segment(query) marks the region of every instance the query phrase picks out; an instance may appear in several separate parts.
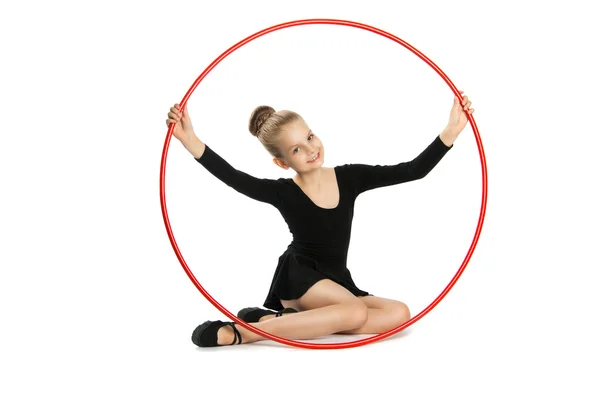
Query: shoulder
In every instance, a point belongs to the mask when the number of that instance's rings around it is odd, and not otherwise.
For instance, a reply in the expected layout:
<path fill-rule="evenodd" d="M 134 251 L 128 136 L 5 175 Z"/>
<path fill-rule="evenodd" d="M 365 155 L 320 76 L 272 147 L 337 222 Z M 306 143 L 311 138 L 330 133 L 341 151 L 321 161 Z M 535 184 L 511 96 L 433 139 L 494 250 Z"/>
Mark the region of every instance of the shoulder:
<path fill-rule="evenodd" d="M 292 179 L 290 178 L 286 178 L 280 177 L 282 178 L 275 179 L 276 182 L 282 186 L 289 186 L 292 182 L 291 183 Z"/>
<path fill-rule="evenodd" d="M 334 167 L 330 169 L 335 172 L 335 174 L 338 178 L 343 175 L 346 175 L 352 164 L 340 164 L 342 165 L 337 165 Z"/>
<path fill-rule="evenodd" d="M 347 180 L 351 180 L 353 175 L 354 175 L 353 170 L 353 165 L 355 164 L 343 164 L 335 166 L 331 169 L 335 171 L 335 174 L 333 174 L 338 182 L 346 182 Z"/>
<path fill-rule="evenodd" d="M 347 163 L 335 167 L 338 180 L 344 182 L 349 185 L 355 187 L 360 187 L 365 181 L 369 180 L 372 174 L 374 166 L 366 164 L 358 163 Z"/>
<path fill-rule="evenodd" d="M 367 170 L 372 166 L 366 164 L 356 163 L 349 163 L 345 164 L 339 165 L 335 167 L 336 172 L 340 172 L 343 174 L 349 175 L 353 175 L 360 174 Z"/>
<path fill-rule="evenodd" d="M 340 164 L 342 165 L 338 165 L 330 169 L 335 170 L 335 172 L 343 172 L 349 169 L 349 166 L 350 168 L 352 164 Z"/>
<path fill-rule="evenodd" d="M 285 193 L 289 193 L 293 191 L 295 184 L 292 178 L 285 178 L 281 177 L 273 181 L 277 183 L 277 184 L 281 191 Z"/>

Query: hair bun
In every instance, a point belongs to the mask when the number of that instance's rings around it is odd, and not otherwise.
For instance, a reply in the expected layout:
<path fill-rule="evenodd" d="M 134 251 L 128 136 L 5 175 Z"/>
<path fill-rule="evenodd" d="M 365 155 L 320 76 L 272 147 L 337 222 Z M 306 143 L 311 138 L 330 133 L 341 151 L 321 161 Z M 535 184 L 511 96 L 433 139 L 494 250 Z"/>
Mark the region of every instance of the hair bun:
<path fill-rule="evenodd" d="M 258 137 L 260 132 L 261 128 L 266 121 L 276 112 L 274 108 L 266 105 L 262 105 L 255 108 L 252 113 L 250 117 L 249 124 L 249 130 L 254 136 Z"/>

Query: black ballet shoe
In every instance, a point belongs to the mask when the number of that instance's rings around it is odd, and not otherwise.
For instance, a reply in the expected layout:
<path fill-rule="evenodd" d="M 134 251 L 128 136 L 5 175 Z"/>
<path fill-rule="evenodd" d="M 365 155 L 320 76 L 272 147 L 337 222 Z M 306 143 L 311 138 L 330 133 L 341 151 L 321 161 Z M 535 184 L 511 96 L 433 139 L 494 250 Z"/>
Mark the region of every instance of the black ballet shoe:
<path fill-rule="evenodd" d="M 273 314 L 277 317 L 281 316 L 285 313 L 294 313 L 299 312 L 292 308 L 285 308 L 282 310 L 277 312 L 256 307 L 249 307 L 241 310 L 237 313 L 237 317 L 248 323 L 259 322 L 260 318 L 266 315 L 273 315 Z"/>
<path fill-rule="evenodd" d="M 200 347 L 210 347 L 223 346 L 218 343 L 218 337 L 217 333 L 220 328 L 226 325 L 230 325 L 232 327 L 234 334 L 234 339 L 231 345 L 243 343 L 241 335 L 235 326 L 233 322 L 223 322 L 219 320 L 215 321 L 206 321 L 197 327 L 193 332 L 191 339 L 193 343 Z"/>

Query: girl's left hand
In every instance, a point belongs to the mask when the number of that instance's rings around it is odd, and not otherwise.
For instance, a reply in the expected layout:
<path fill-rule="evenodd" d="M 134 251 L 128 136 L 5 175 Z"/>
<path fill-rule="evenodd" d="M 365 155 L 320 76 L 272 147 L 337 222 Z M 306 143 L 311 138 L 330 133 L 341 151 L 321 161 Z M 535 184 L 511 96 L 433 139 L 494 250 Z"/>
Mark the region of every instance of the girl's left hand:
<path fill-rule="evenodd" d="M 468 97 L 463 95 L 463 99 L 459 102 L 458 97 L 454 96 L 454 103 L 451 110 L 448 124 L 447 129 L 455 135 L 457 135 L 463 130 L 466 125 L 468 119 L 466 113 L 471 114 L 474 112 L 474 109 L 470 108 L 471 102 Z M 460 91 L 462 96 L 463 91 Z"/>

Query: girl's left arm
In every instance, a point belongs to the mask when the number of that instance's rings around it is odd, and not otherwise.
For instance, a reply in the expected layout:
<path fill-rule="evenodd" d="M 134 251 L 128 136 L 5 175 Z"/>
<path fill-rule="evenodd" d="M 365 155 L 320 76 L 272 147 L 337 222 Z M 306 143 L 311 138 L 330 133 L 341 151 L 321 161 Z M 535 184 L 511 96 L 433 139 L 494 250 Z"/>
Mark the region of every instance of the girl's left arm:
<path fill-rule="evenodd" d="M 413 160 L 393 165 L 381 165 L 351 164 L 347 165 L 355 196 L 365 191 L 380 187 L 388 186 L 416 180 L 423 178 L 436 166 L 443 157 L 453 146 L 454 139 L 443 133 L 436 137 L 430 145 Z"/>
<path fill-rule="evenodd" d="M 447 126 L 424 151 L 411 161 L 407 162 L 402 162 L 396 165 L 389 165 L 383 166 L 379 165 L 351 164 L 346 166 L 350 169 L 351 180 L 353 184 L 355 195 L 371 189 L 417 180 L 426 176 L 452 147 L 454 142 L 467 123 L 467 113 L 472 114 L 474 110 L 470 108 L 471 102 L 460 90 L 462 98 L 454 97 L 454 101 Z"/>

